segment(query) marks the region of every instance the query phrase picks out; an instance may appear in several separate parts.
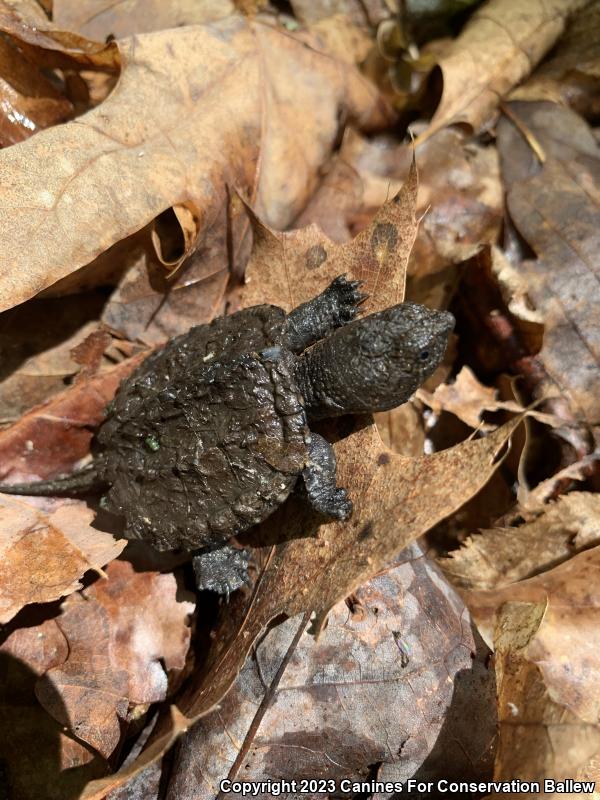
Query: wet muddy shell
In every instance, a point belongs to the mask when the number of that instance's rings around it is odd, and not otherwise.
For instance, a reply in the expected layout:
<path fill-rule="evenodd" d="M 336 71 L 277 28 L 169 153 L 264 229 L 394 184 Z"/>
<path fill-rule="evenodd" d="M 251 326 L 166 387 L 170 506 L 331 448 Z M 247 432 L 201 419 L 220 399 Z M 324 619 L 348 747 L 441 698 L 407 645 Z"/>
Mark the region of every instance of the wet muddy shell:
<path fill-rule="evenodd" d="M 193 549 L 227 541 L 230 537 L 267 517 L 289 494 L 306 462 L 309 431 L 301 399 L 293 378 L 293 355 L 281 346 L 286 318 L 282 309 L 267 305 L 255 307 L 195 328 L 168 343 L 163 350 L 150 356 L 120 387 L 110 413 L 97 436 L 102 452 L 98 472 L 111 487 L 104 501 L 108 510 L 126 517 L 126 537 L 143 539 L 158 549 Z"/>

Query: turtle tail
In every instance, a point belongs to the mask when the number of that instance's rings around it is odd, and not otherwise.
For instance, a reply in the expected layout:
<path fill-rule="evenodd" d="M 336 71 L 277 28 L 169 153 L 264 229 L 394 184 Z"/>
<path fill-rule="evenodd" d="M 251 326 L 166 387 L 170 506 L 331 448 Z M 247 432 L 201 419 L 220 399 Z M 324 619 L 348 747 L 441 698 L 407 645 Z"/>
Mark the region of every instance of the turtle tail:
<path fill-rule="evenodd" d="M 91 491 L 103 488 L 106 484 L 98 475 L 95 464 L 91 464 L 71 474 L 54 479 L 30 483 L 0 484 L 0 493 L 17 495 L 40 496 L 69 496 L 85 494 Z"/>

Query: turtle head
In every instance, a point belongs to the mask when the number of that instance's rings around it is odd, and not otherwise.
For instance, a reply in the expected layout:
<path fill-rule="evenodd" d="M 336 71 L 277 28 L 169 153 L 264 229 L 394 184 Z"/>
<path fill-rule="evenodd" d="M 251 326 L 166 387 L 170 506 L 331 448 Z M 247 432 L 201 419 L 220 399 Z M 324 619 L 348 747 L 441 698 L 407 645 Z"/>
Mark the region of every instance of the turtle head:
<path fill-rule="evenodd" d="M 421 384 L 432 374 L 443 359 L 450 333 L 454 326 L 454 317 L 449 312 L 432 310 L 414 303 L 404 303 L 355 321 L 335 331 L 306 354 L 306 364 L 301 382 L 307 401 L 307 412 L 313 418 L 389 410 L 405 403 Z M 304 389 L 308 381 L 308 391 Z"/>

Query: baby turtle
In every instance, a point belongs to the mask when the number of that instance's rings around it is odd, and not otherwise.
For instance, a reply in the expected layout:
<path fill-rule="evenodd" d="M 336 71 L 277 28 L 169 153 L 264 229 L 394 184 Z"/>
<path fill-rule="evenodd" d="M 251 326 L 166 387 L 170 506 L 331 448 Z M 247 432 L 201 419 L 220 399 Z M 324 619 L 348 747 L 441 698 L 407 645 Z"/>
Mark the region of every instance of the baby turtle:
<path fill-rule="evenodd" d="M 193 561 L 199 588 L 230 594 L 247 579 L 247 552 L 227 545 L 228 539 L 265 519 L 286 499 L 301 475 L 311 507 L 329 518 L 348 519 L 353 509 L 345 489 L 336 486 L 336 459 L 330 443 L 309 428 L 313 421 L 332 416 L 388 410 L 405 402 L 441 362 L 454 321 L 451 314 L 407 302 L 357 320 L 355 316 L 366 296 L 360 293 L 360 282 L 339 277 L 321 294 L 288 313 L 273 305 L 255 306 L 191 329 L 148 357 L 120 387 L 97 434 L 98 453 L 90 466 L 65 478 L 30 484 L 0 485 L 1 492 L 31 495 L 74 494 L 105 486 L 103 507 L 126 518 L 125 537 L 144 540 L 159 550 L 182 548 L 196 553 Z"/>

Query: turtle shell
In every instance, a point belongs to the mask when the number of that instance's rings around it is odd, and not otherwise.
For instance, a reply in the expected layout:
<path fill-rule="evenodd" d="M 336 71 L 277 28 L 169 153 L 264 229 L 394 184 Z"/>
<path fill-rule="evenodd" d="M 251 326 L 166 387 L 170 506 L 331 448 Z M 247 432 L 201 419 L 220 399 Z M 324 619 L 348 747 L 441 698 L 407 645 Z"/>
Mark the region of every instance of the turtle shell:
<path fill-rule="evenodd" d="M 309 433 L 301 398 L 293 376 L 294 355 L 283 346 L 285 315 L 283 309 L 267 305 L 254 307 L 194 328 L 169 342 L 162 350 L 151 355 L 121 386 L 97 438 L 103 453 L 98 460 L 101 476 L 111 488 L 105 499 L 107 509 L 126 517 L 126 537 L 144 539 L 159 550 L 182 548 L 190 550 L 224 541 L 268 516 L 288 495 L 306 463 Z"/>

